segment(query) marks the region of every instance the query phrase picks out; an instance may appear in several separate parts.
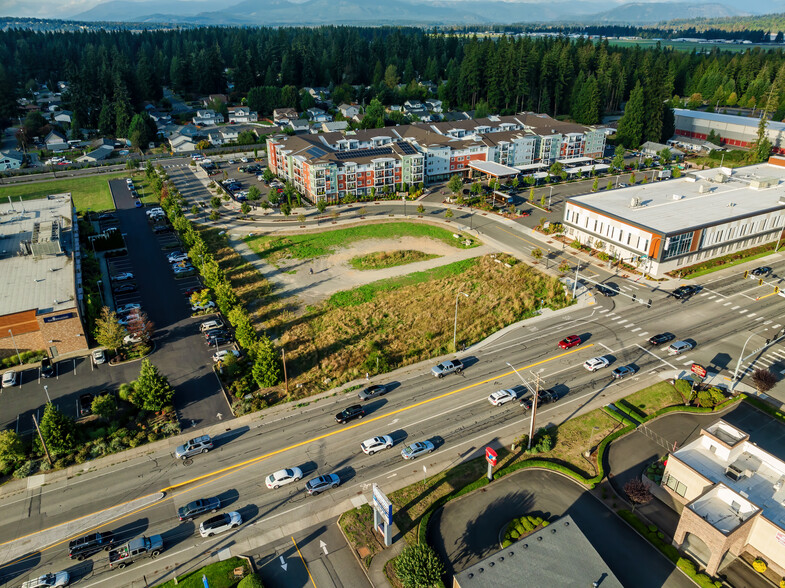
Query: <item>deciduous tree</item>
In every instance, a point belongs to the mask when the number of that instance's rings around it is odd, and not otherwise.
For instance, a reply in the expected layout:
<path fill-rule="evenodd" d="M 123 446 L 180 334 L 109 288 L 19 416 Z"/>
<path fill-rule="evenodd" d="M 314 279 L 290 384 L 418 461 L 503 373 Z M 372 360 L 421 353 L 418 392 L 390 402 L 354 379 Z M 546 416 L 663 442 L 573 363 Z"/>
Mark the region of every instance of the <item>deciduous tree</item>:
<path fill-rule="evenodd" d="M 119 324 L 117 316 L 115 312 L 104 306 L 101 310 L 101 315 L 96 319 L 94 335 L 96 340 L 101 346 L 111 350 L 115 350 L 122 346 L 124 337 L 126 333 L 125 328 Z"/>
<path fill-rule="evenodd" d="M 395 561 L 395 568 L 396 574 L 406 588 L 427 588 L 438 585 L 445 571 L 443 565 L 435 551 L 428 544 L 420 543 L 405 548 L 401 554 Z"/>

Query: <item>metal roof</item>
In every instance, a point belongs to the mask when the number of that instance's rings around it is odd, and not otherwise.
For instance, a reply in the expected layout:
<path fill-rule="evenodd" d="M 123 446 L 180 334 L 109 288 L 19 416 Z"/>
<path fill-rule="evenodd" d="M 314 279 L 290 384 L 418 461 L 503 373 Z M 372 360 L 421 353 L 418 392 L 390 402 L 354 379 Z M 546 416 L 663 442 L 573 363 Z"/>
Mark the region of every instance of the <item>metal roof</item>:
<path fill-rule="evenodd" d="M 475 160 L 477 161 L 470 161 L 469 166 L 471 168 L 484 173 L 496 176 L 505 176 L 516 175 L 520 172 L 518 169 L 490 161 Z"/>
<path fill-rule="evenodd" d="M 744 117 L 740 116 L 706 112 L 683 109 L 674 109 L 675 116 L 683 116 L 683 117 L 737 125 L 750 126 L 757 128 L 760 122 L 760 118 Z M 767 129 L 774 130 L 785 130 L 785 123 L 771 120 L 767 124 Z"/>
<path fill-rule="evenodd" d="M 75 271 L 74 266 L 73 207 L 69 194 L 21 202 L 0 203 L 0 274 L 3 278 L 0 282 L 0 316 L 37 308 L 39 314 L 76 307 Z M 60 243 L 52 243 L 54 238 Z"/>

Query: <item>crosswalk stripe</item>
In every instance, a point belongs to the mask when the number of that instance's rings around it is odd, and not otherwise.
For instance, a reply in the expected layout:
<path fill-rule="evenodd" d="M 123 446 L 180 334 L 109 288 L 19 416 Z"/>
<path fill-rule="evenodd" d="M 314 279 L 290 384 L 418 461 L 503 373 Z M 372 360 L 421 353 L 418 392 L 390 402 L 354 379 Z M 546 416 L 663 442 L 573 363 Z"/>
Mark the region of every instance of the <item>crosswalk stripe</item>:
<path fill-rule="evenodd" d="M 633 328 L 631 332 L 636 332 L 640 330 L 640 327 L 636 327 L 634 330 Z"/>
<path fill-rule="evenodd" d="M 701 297 L 709 295 L 709 292 L 705 292 L 699 295 L 701 296 Z"/>
<path fill-rule="evenodd" d="M 710 300 L 712 300 L 716 298 L 716 295 L 712 295 L 709 299 Z"/>
<path fill-rule="evenodd" d="M 626 319 L 619 319 L 618 321 L 617 319 L 617 324 L 621 325 L 622 324 L 628 322 Z"/>
<path fill-rule="evenodd" d="M 600 313 L 605 313 L 609 312 L 609 309 L 603 309 L 605 308 L 599 310 Z"/>
<path fill-rule="evenodd" d="M 738 305 L 736 305 L 732 307 L 731 310 L 736 310 L 741 307 Z"/>
<path fill-rule="evenodd" d="M 755 319 L 756 322 L 759 321 L 763 320 L 765 318 L 763 317 L 759 317 Z"/>
<path fill-rule="evenodd" d="M 630 328 L 634 326 L 634 323 L 629 323 L 623 326 L 626 328 Z"/>
<path fill-rule="evenodd" d="M 774 324 L 772 328 L 777 329 L 781 327 L 781 324 L 777 324 L 779 323 L 775 324 Z"/>
<path fill-rule="evenodd" d="M 694 362 L 690 359 L 691 360 L 687 360 L 681 363 L 684 365 L 689 365 L 693 363 Z"/>
<path fill-rule="evenodd" d="M 774 321 L 768 320 L 763 323 L 764 325 L 768 325 L 772 323 Z"/>
<path fill-rule="evenodd" d="M 744 314 L 748 312 L 748 309 L 743 309 L 739 311 L 740 314 Z"/>
<path fill-rule="evenodd" d="M 734 303 L 730 302 L 728 302 L 723 305 L 724 306 L 728 306 Z"/>
<path fill-rule="evenodd" d="M 646 337 L 648 334 L 648 332 L 643 332 L 638 334 L 642 337 Z"/>
<path fill-rule="evenodd" d="M 748 318 L 750 318 L 757 315 L 755 314 L 757 313 L 752 312 L 754 313 L 750 313 L 748 316 Z"/>

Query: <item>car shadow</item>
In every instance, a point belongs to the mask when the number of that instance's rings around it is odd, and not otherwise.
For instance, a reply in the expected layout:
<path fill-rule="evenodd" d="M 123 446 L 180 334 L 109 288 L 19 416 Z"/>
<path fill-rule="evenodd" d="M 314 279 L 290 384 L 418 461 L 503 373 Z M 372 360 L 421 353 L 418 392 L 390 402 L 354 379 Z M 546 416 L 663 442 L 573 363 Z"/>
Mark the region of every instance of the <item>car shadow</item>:
<path fill-rule="evenodd" d="M 298 465 L 304 477 L 305 477 L 317 471 L 318 467 L 317 463 L 313 461 L 307 461 Z"/>
<path fill-rule="evenodd" d="M 464 367 L 469 367 L 479 362 L 479 358 L 475 356 L 466 356 L 468 357 L 464 357 L 460 358 L 461 362 L 463 363 Z"/>
<path fill-rule="evenodd" d="M 239 498 L 239 492 L 235 489 L 229 489 L 217 495 L 217 497 L 221 503 L 221 508 L 227 507 L 236 502 Z"/>
<path fill-rule="evenodd" d="M 343 484 L 355 478 L 356 476 L 356 470 L 350 466 L 346 466 L 330 472 L 338 476 L 342 484 Z"/>
<path fill-rule="evenodd" d="M 258 516 L 259 512 L 258 506 L 254 504 L 248 504 L 235 511 L 240 513 L 242 517 L 243 522 L 245 523 L 254 519 Z"/>
<path fill-rule="evenodd" d="M 581 344 L 585 343 L 591 339 L 593 334 L 589 333 L 583 333 L 579 335 L 577 336 L 579 336 L 581 340 Z"/>
<path fill-rule="evenodd" d="M 395 446 L 406 442 L 409 436 L 405 430 L 399 429 L 387 434 L 393 439 L 393 446 Z"/>
<path fill-rule="evenodd" d="M 436 435 L 426 439 L 429 441 L 433 444 L 435 449 L 439 449 L 440 447 L 444 446 L 446 442 L 445 442 L 444 438 L 438 435 Z"/>
<path fill-rule="evenodd" d="M 28 576 L 28 579 L 32 579 L 41 575 L 35 568 L 41 563 L 41 553 L 38 551 L 25 554 L 16 559 L 15 563 L 4 565 L 0 574 L 0 581 L 4 587 L 10 585 L 10 583 L 21 576 Z"/>
<path fill-rule="evenodd" d="M 112 531 L 115 537 L 115 544 L 123 543 L 142 535 L 146 532 L 149 527 L 149 520 L 145 517 L 127 523 L 119 527 L 112 529 Z"/>
<path fill-rule="evenodd" d="M 251 429 L 247 426 L 243 426 L 236 429 L 233 429 L 220 434 L 213 438 L 214 447 L 217 448 L 221 447 L 223 445 L 235 440 L 243 435 Z"/>
<path fill-rule="evenodd" d="M 609 367 L 615 364 L 618 360 L 615 355 L 611 354 L 606 354 L 601 357 L 603 357 L 608 361 L 608 365 Z"/>
<path fill-rule="evenodd" d="M 401 383 L 398 381 L 393 381 L 385 384 L 386 388 L 386 393 L 388 393 L 400 387 Z"/>
<path fill-rule="evenodd" d="M 378 398 L 367 402 L 364 406 L 366 415 L 369 415 L 381 409 L 388 404 L 388 400 L 384 398 Z"/>

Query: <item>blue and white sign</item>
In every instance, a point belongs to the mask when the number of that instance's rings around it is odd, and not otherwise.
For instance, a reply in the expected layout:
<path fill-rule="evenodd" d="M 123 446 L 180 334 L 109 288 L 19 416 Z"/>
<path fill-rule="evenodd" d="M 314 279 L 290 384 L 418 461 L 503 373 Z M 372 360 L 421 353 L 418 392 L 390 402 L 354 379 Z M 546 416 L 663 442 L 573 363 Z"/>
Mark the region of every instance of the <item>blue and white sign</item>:
<path fill-rule="evenodd" d="M 387 525 L 392 525 L 392 503 L 384 493 L 380 489 L 377 484 L 373 484 L 373 495 L 374 507 L 381 516 Z"/>

